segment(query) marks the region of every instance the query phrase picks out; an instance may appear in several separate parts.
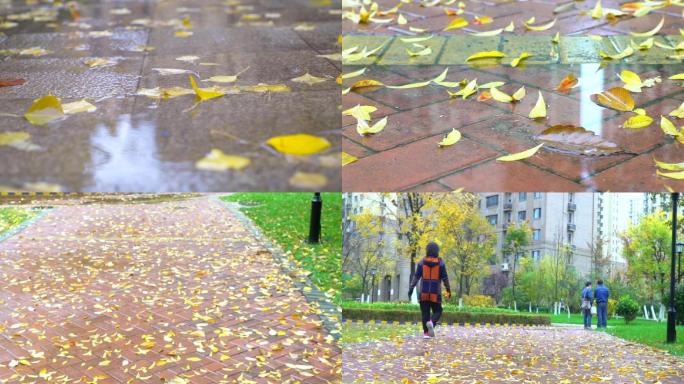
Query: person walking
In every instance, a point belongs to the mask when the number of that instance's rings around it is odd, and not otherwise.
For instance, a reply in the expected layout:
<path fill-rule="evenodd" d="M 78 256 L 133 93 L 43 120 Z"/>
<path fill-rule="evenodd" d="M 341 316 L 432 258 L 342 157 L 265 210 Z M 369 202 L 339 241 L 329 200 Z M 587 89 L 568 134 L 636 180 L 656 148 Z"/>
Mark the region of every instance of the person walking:
<path fill-rule="evenodd" d="M 584 317 L 584 329 L 591 329 L 592 319 L 591 306 L 592 308 L 593 296 L 591 287 L 592 283 L 590 282 L 586 282 L 585 287 L 581 293 L 581 309 L 583 313 Z"/>
<path fill-rule="evenodd" d="M 421 279 L 420 295 L 419 300 L 422 318 L 422 324 L 424 335 L 423 337 L 427 339 L 435 336 L 434 328 L 438 323 L 442 313 L 442 306 L 441 283 L 443 283 L 446 290 L 445 295 L 447 299 L 451 297 L 450 285 L 444 260 L 439 257 L 439 247 L 435 242 L 430 242 L 426 248 L 426 257 L 421 260 L 417 265 L 412 279 L 410 283 L 408 295 L 410 299 L 417 284 Z"/>
<path fill-rule="evenodd" d="M 597 306 L 597 315 L 598 319 L 597 324 L 597 328 L 607 328 L 607 310 L 609 295 L 610 297 L 609 289 L 603 285 L 603 280 L 597 280 L 597 286 L 594 291 L 594 294 Z"/>

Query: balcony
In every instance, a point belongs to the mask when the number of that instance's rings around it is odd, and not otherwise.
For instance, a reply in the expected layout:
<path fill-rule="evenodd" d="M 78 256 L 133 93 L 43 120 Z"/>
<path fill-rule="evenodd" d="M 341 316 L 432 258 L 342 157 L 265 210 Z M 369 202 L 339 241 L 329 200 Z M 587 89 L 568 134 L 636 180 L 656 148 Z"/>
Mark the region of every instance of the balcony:
<path fill-rule="evenodd" d="M 568 205 L 568 211 L 574 212 L 576 209 L 576 204 L 571 202 L 569 202 Z"/>
<path fill-rule="evenodd" d="M 505 202 L 503 206 L 504 211 L 511 211 L 513 207 L 513 204 L 510 202 Z"/>
<path fill-rule="evenodd" d="M 569 232 L 573 232 L 576 231 L 576 225 L 572 223 L 568 223 L 567 228 L 567 229 Z"/>

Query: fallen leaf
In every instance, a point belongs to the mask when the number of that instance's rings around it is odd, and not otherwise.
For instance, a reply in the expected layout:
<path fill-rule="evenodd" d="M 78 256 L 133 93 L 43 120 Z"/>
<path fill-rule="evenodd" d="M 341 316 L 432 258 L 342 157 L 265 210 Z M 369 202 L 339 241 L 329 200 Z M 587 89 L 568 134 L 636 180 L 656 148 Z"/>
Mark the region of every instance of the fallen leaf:
<path fill-rule="evenodd" d="M 658 33 L 663 26 L 665 20 L 664 16 L 663 16 L 658 24 L 653 29 L 646 32 L 639 33 L 637 32 L 630 32 L 630 35 L 637 37 L 649 37 L 654 35 Z"/>
<path fill-rule="evenodd" d="M 524 86 L 521 87 L 510 96 L 515 100 L 513 101 L 519 101 L 523 99 L 526 95 L 526 90 Z"/>
<path fill-rule="evenodd" d="M 494 87 L 489 90 L 493 99 L 502 102 L 506 103 L 514 101 L 513 100 L 513 98 L 509 95 L 499 90 L 495 87 Z"/>
<path fill-rule="evenodd" d="M 637 129 L 643 128 L 649 126 L 653 122 L 653 118 L 645 115 L 636 115 L 638 116 L 633 116 L 628 119 L 623 125 L 624 128 Z"/>
<path fill-rule="evenodd" d="M 449 146 L 456 144 L 461 138 L 461 136 L 462 136 L 460 132 L 454 128 L 450 133 L 445 136 L 438 144 L 440 147 Z"/>
<path fill-rule="evenodd" d="M 446 31 L 454 29 L 462 28 L 468 25 L 469 24 L 467 20 L 464 19 L 466 18 L 460 17 L 453 20 L 447 25 L 443 31 Z"/>
<path fill-rule="evenodd" d="M 654 158 L 654 163 L 655 161 L 656 166 L 664 170 L 673 171 L 684 171 L 684 163 L 667 163 L 659 161 Z"/>
<path fill-rule="evenodd" d="M 91 59 L 86 59 L 82 62 L 86 65 L 91 68 L 94 68 L 111 66 L 118 64 L 116 60 L 107 59 L 103 58 L 89 58 Z"/>
<path fill-rule="evenodd" d="M 422 56 L 426 56 L 432 54 L 432 49 L 431 47 L 427 47 L 419 51 L 412 51 L 408 49 L 406 49 L 407 54 L 412 57 Z"/>
<path fill-rule="evenodd" d="M 680 118 L 684 118 L 684 102 L 678 106 L 675 110 L 671 111 L 668 115 L 674 117 Z"/>
<path fill-rule="evenodd" d="M 614 109 L 620 111 L 631 111 L 635 107 L 634 101 L 629 93 L 629 91 L 621 87 L 615 87 L 600 93 L 591 95 L 591 100 L 596 103 L 604 107 Z"/>
<path fill-rule="evenodd" d="M 32 124 L 37 125 L 44 125 L 52 121 L 63 118 L 65 115 L 63 108 L 59 99 L 55 96 L 51 95 L 47 95 L 35 100 L 31 106 L 23 116 Z"/>
<path fill-rule="evenodd" d="M 484 52 L 479 52 L 472 55 L 468 57 L 465 61 L 468 62 L 474 60 L 489 58 L 502 58 L 506 56 L 503 52 L 497 51 L 482 51 Z"/>
<path fill-rule="evenodd" d="M 619 60 L 629 56 L 633 54 L 634 50 L 631 46 L 627 46 L 622 52 L 615 54 L 608 54 L 603 51 L 599 51 L 599 55 L 603 58 L 606 59 L 615 60 Z"/>
<path fill-rule="evenodd" d="M 248 166 L 251 162 L 250 159 L 242 156 L 228 155 L 219 149 L 213 149 L 203 158 L 195 163 L 196 168 L 201 170 L 218 171 L 225 171 L 230 169 L 241 170 Z"/>
<path fill-rule="evenodd" d="M 471 36 L 483 37 L 496 36 L 502 33 L 504 30 L 503 28 L 499 28 L 494 30 L 470 33 Z"/>
<path fill-rule="evenodd" d="M 556 125 L 544 130 L 535 138 L 550 147 L 565 152 L 589 156 L 595 156 L 615 154 L 624 151 L 616 144 L 604 139 L 593 132 L 585 129 L 585 128 L 572 125 Z"/>
<path fill-rule="evenodd" d="M 543 143 L 535 147 L 521 152 L 500 157 L 496 159 L 497 161 L 508 162 L 526 159 L 535 155 L 539 149 L 545 145 Z"/>
<path fill-rule="evenodd" d="M 352 163 L 357 161 L 359 159 L 358 158 L 354 156 L 344 152 L 342 152 L 342 166 L 344 166 Z"/>
<path fill-rule="evenodd" d="M 603 14 L 602 6 L 601 4 L 601 0 L 597 0 L 596 4 L 591 13 L 592 18 L 597 19 L 598 19 L 602 18 Z"/>
<path fill-rule="evenodd" d="M 62 106 L 64 113 L 68 115 L 73 114 L 84 112 L 94 112 L 98 108 L 84 99 L 79 101 L 63 104 Z"/>
<path fill-rule="evenodd" d="M 516 58 L 511 61 L 511 66 L 513 67 L 517 67 L 520 63 L 521 61 L 525 59 L 533 56 L 533 55 L 527 52 L 522 52 L 519 57 Z"/>
<path fill-rule="evenodd" d="M 661 115 L 660 127 L 665 134 L 677 137 L 680 136 L 680 131 L 676 127 L 670 120 L 665 117 Z"/>
<path fill-rule="evenodd" d="M 307 84 L 309 85 L 313 85 L 327 81 L 329 79 L 313 76 L 307 72 L 306 74 L 296 78 L 295 78 L 290 81 L 297 82 Z"/>
<path fill-rule="evenodd" d="M 570 73 L 562 80 L 561 81 L 557 87 L 556 90 L 562 93 L 569 93 L 572 88 L 576 87 L 578 83 L 578 79 L 576 78 L 574 74 Z"/>
<path fill-rule="evenodd" d="M 23 79 L 0 79 L 0 87 L 10 87 L 14 86 L 23 85 L 26 81 Z"/>
<path fill-rule="evenodd" d="M 374 87 L 380 87 L 385 85 L 383 83 L 376 80 L 368 79 L 364 80 L 360 80 L 353 84 L 350 88 L 350 89 L 354 90 L 363 88 Z"/>
<path fill-rule="evenodd" d="M 158 73 L 163 76 L 171 75 L 186 74 L 190 74 L 195 73 L 192 71 L 183 69 L 165 68 L 152 68 L 152 71 L 154 71 Z"/>
<path fill-rule="evenodd" d="M 195 80 L 193 76 L 188 76 L 193 89 L 197 97 L 201 100 L 207 100 L 223 96 L 226 94 L 220 91 L 209 89 L 205 89 L 207 88 L 202 89 L 198 87 Z"/>
<path fill-rule="evenodd" d="M 545 118 L 547 115 L 547 110 L 545 102 L 542 95 L 541 91 L 539 91 L 539 96 L 537 101 L 535 105 L 528 115 L 530 119 Z"/>
<path fill-rule="evenodd" d="M 544 31 L 549 29 L 553 27 L 557 21 L 557 19 L 553 18 L 555 19 L 550 22 L 542 25 L 536 26 L 531 25 L 531 23 L 529 23 L 525 22 L 524 25 L 526 29 L 533 31 Z"/>
<path fill-rule="evenodd" d="M 270 138 L 266 143 L 277 151 L 289 155 L 299 155 L 304 156 L 311 155 L 322 152 L 331 146 L 330 142 L 327 139 L 307 134 L 295 134 L 291 135 L 284 135 Z"/>
<path fill-rule="evenodd" d="M 364 106 L 358 105 L 354 107 L 346 110 L 342 112 L 343 115 L 348 116 L 352 116 L 359 120 L 371 120 L 371 114 L 379 109 L 377 107 L 371 106 Z"/>
<path fill-rule="evenodd" d="M 656 175 L 672 179 L 680 180 L 684 180 L 684 171 L 674 172 L 661 172 L 660 170 L 656 170 Z"/>
<path fill-rule="evenodd" d="M 324 174 L 302 172 L 298 171 L 289 179 L 289 184 L 297 188 L 306 189 L 314 189 L 318 190 L 326 186 L 328 182 L 327 178 Z"/>
<path fill-rule="evenodd" d="M 360 135 L 364 136 L 370 134 L 376 134 L 382 131 L 386 127 L 388 120 L 387 116 L 383 118 L 371 126 L 369 126 L 368 122 L 364 120 L 357 120 L 357 131 Z"/>

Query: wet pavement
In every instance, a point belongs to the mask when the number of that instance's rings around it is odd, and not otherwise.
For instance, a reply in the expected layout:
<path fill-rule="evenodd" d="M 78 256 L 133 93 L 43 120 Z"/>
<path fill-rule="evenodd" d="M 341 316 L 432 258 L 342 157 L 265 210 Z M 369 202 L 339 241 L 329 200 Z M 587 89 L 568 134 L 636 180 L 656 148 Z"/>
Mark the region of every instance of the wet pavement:
<path fill-rule="evenodd" d="M 8 1 L 1 4 L 0 70 L 1 80 L 24 79 L 24 85 L 0 87 L 0 133 L 27 132 L 34 147 L 0 145 L 0 189 L 31 190 L 36 183 L 44 183 L 40 189 L 71 191 L 102 191 L 157 192 L 202 191 L 339 190 L 341 185 L 339 160 L 341 148 L 339 112 L 340 96 L 335 79 L 339 74 L 340 2 L 331 0 L 262 1 L 256 0 L 150 1 L 88 1 L 56 6 L 35 2 Z M 65 103 L 85 99 L 98 108 L 93 112 L 77 113 L 43 126 L 32 125 L 23 117 L 33 100 L 51 93 Z M 185 70 L 201 80 L 200 87 L 222 86 L 227 95 L 198 103 L 194 94 L 160 99 L 137 94 L 159 87 L 162 91 L 176 86 L 192 91 L 187 73 L 165 74 L 154 69 Z M 274 136 L 308 134 L 328 140 L 329 147 L 313 155 L 297 156 L 280 153 L 265 143 Z M 196 163 L 213 150 L 249 159 L 250 164 L 241 169 L 217 171 L 198 169 Z M 211 76 L 238 76 L 236 82 L 214 83 L 207 81 Z M 315 182 L 303 183 L 290 180 L 299 172 Z M 100 59 L 112 62 L 92 69 L 87 64 Z M 292 81 L 308 74 L 321 81 L 317 82 Z"/>
<path fill-rule="evenodd" d="M 0 243 L 0 305 L 0 382 L 77 382 L 119 383 L 134 382 L 208 383 L 322 383 L 339 381 L 341 353 L 334 339 L 322 325 L 318 303 L 307 301 L 303 292 L 295 287 L 296 273 L 283 274 L 272 256 L 244 225 L 217 201 L 210 197 L 175 199 L 162 196 L 136 202 L 133 197 L 115 202 L 86 198 L 87 205 L 74 203 L 74 199 L 52 200 L 53 210 L 21 232 Z"/>
<path fill-rule="evenodd" d="M 396 13 L 382 14 L 397 5 L 390 1 L 379 1 L 378 13 L 366 23 L 356 24 L 347 18 L 343 23 L 343 50 L 379 48 L 375 54 L 360 59 L 352 52 L 344 60 L 343 73 L 348 74 L 367 68 L 363 75 L 345 79 L 345 89 L 367 78 L 393 86 L 410 84 L 434 79 L 448 69 L 447 82 L 463 82 L 458 87 L 433 84 L 411 89 L 392 89 L 381 86 L 353 88 L 342 97 L 343 111 L 358 105 L 377 107 L 372 116 L 373 123 L 387 116 L 387 126 L 379 133 L 363 136 L 358 133 L 356 119 L 351 116 L 343 116 L 343 152 L 353 157 L 343 168 L 343 191 L 445 191 L 462 189 L 475 192 L 489 190 L 512 191 L 661 191 L 684 188 L 683 181 L 656 175 L 655 159 L 669 163 L 683 163 L 682 145 L 660 128 L 660 115 L 666 116 L 679 128 L 682 120 L 668 115 L 684 102 L 682 83 L 667 78 L 684 71 L 681 59 L 668 58 L 676 52 L 662 47 L 673 47 L 683 39 L 678 30 L 684 26 L 680 7 L 674 5 L 656 9 L 641 17 L 626 15 L 616 18 L 606 17 L 607 13 L 620 8 L 620 3 L 602 1 L 604 15 L 597 20 L 590 14 L 597 2 L 509 1 L 465 1 L 461 14 L 458 4 L 427 6 L 414 2 L 402 5 Z M 530 158 L 511 162 L 499 162 L 497 158 L 532 148 L 540 143 L 537 137 L 543 130 L 558 125 L 579 126 L 620 148 L 619 153 L 588 156 L 547 145 Z M 618 111 L 598 105 L 592 99 L 592 95 L 624 84 L 618 76 L 624 69 L 638 74 L 642 81 L 660 76 L 661 82 L 631 94 L 636 108 L 643 108 L 654 122 L 646 128 L 628 129 L 622 125 L 636 113 Z M 476 78 L 478 83 L 505 82 L 498 89 L 510 95 L 524 85 L 527 94 L 521 101 L 513 103 L 478 99 L 485 89 L 464 100 L 449 94 Z M 631 36 L 629 32 L 645 32 L 654 28 L 664 16 L 663 26 L 653 37 L 654 46 L 618 60 L 603 61 L 599 52 L 617 54 L 629 48 L 632 40 L 641 43 L 648 38 Z M 542 92 L 547 109 L 547 118 L 531 120 L 528 116 L 538 98 L 538 91 Z M 463 138 L 453 146 L 441 148 L 436 144 L 454 128 L 461 132 Z M 507 56 L 502 59 L 466 60 L 470 55 L 485 51 L 501 51 Z M 557 19 L 554 25 L 543 31 L 527 30 L 523 24 L 532 16 L 536 16 L 535 27 Z M 579 79 L 578 85 L 565 93 L 556 89 L 570 73 Z M 496 30 L 512 23 L 515 28 L 490 37 L 472 36 L 471 33 Z M 444 31 L 447 24 L 462 16 L 470 24 L 461 28 Z M 509 63 L 523 52 L 534 55 L 515 68 Z M 419 51 L 429 46 L 430 54 L 410 57 L 406 50 Z M 433 38 L 413 43 L 401 39 L 422 36 Z M 492 17 L 492 23 L 478 25 L 475 18 Z M 406 23 L 398 24 L 399 15 L 406 19 Z M 561 36 L 557 43 L 552 40 L 557 33 Z M 393 20 L 386 24 L 375 20 Z"/>
<path fill-rule="evenodd" d="M 638 344 L 630 343 L 602 332 L 550 327 L 532 327 L 520 328 L 498 327 L 493 328 L 447 326 L 436 330 L 437 338 L 425 340 L 421 335 L 393 338 L 389 340 L 371 342 L 347 343 L 343 345 L 343 383 L 387 382 L 418 383 L 449 383 L 453 382 L 482 383 L 581 383 L 592 382 L 615 383 L 639 382 L 680 383 L 684 370 L 684 362 L 679 358 L 658 350 Z"/>

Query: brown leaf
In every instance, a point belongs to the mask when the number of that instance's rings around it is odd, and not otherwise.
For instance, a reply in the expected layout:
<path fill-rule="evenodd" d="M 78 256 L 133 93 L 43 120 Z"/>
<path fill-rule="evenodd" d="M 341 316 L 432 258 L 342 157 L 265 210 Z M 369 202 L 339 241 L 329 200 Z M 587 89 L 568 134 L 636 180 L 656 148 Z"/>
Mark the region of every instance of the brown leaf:
<path fill-rule="evenodd" d="M 621 87 L 615 87 L 601 93 L 592 95 L 590 100 L 602 106 L 620 111 L 632 111 L 635 105 L 634 101 L 630 95 L 629 91 Z"/>
<path fill-rule="evenodd" d="M 0 87 L 8 87 L 21 85 L 25 83 L 25 79 L 0 79 Z"/>
<path fill-rule="evenodd" d="M 598 156 L 609 155 L 623 152 L 623 149 L 616 144 L 596 135 L 594 132 L 586 130 L 585 128 L 572 125 L 555 125 L 542 131 L 540 135 L 536 136 L 536 139 L 546 144 L 546 149 L 555 149 L 563 152 L 591 156 Z"/>

